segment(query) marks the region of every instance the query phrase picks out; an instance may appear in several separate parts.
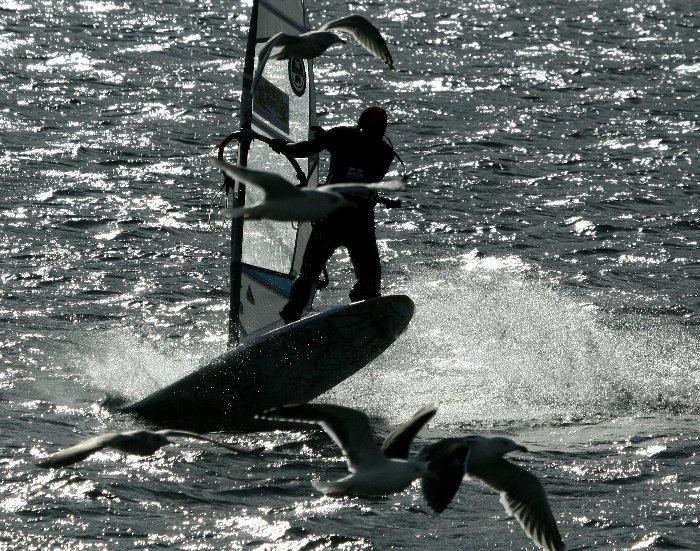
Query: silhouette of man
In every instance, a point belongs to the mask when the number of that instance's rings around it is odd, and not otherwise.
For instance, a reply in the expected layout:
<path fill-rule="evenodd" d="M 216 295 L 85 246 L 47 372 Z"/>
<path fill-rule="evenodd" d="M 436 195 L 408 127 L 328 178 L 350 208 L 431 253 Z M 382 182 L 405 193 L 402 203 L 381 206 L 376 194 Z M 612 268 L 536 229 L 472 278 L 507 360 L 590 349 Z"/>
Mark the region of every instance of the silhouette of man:
<path fill-rule="evenodd" d="M 338 247 L 343 246 L 347 249 L 357 280 L 349 294 L 351 302 L 379 297 L 381 284 L 381 268 L 375 233 L 374 207 L 380 199 L 375 191 L 361 191 L 343 194 L 355 206 L 342 208 L 315 222 L 303 258 L 299 274 L 292 286 L 290 299 L 279 314 L 287 324 L 299 319 L 327 262 Z M 329 172 L 326 183 L 351 182 L 371 183 L 383 180 L 396 154 L 392 146 L 384 140 L 388 118 L 385 110 L 376 105 L 363 110 L 356 126 L 340 126 L 321 132 L 311 140 L 288 144 L 275 140 L 272 148 L 279 152 L 283 151 L 295 157 L 308 157 L 325 150 L 330 153 Z"/>

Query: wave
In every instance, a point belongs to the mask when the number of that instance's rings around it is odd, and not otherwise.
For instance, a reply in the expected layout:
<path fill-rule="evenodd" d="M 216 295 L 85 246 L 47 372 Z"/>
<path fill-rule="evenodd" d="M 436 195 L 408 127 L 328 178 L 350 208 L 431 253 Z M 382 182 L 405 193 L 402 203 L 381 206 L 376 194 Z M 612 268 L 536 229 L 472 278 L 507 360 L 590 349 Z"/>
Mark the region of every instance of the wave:
<path fill-rule="evenodd" d="M 202 343 L 185 350 L 180 343 L 174 344 L 146 339 L 126 328 L 89 332 L 76 337 L 76 345 L 71 355 L 70 363 L 73 370 L 85 375 L 87 384 L 107 394 L 107 403 L 118 403 L 138 400 L 159 389 L 181 378 L 195 369 L 206 354 L 205 350 L 212 343 Z"/>
<path fill-rule="evenodd" d="M 690 329 L 665 318 L 623 314 L 592 303 L 587 297 L 576 296 L 531 276 L 529 268 L 516 258 L 467 258 L 446 268 L 430 268 L 412 276 L 407 292 L 416 302 L 416 314 L 407 332 L 375 363 L 324 397 L 376 411 L 396 422 L 425 403 L 436 403 L 440 408 L 438 419 L 449 424 L 488 420 L 543 419 L 590 419 L 648 412 L 695 413 L 700 411 L 700 337 Z"/>
<path fill-rule="evenodd" d="M 452 424 L 522 420 L 593 420 L 621 415 L 664 412 L 693 414 L 700 412 L 700 335 L 671 317 L 648 316 L 636 311 L 609 310 L 533 276 L 530 268 L 514 257 L 501 258 L 468 256 L 457 262 L 433 263 L 412 274 L 404 290 L 416 303 L 416 313 L 406 333 L 378 359 L 320 399 L 360 407 L 395 424 L 426 403 L 438 404 L 440 422 Z M 144 339 L 126 328 L 85 334 L 80 340 L 73 362 L 96 389 L 135 401 L 189 373 L 212 354 L 211 342 L 169 342 Z"/>

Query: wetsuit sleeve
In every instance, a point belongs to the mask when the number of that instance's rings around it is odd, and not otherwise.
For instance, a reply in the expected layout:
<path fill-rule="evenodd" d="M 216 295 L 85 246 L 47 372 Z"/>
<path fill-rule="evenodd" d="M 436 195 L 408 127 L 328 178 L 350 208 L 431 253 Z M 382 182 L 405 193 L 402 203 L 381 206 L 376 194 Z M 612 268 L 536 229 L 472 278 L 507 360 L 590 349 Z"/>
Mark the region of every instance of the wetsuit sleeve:
<path fill-rule="evenodd" d="M 287 144 L 285 151 L 293 157 L 308 157 L 330 148 L 336 139 L 337 129 L 333 129 L 322 133 L 317 137 L 310 140 Z"/>
<path fill-rule="evenodd" d="M 308 157 L 326 149 L 318 138 L 310 140 L 288 144 L 285 148 L 285 152 L 296 158 L 304 157 Z"/>

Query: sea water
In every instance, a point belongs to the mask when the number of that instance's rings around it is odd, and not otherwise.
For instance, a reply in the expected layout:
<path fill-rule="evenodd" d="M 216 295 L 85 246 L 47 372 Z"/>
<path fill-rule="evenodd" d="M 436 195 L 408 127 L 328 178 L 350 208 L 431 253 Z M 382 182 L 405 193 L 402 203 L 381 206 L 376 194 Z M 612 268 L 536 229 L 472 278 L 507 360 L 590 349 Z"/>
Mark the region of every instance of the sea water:
<path fill-rule="evenodd" d="M 353 42 L 332 48 L 315 63 L 319 122 L 325 128 L 354 122 L 364 106 L 381 104 L 390 112 L 389 134 L 411 177 L 400 209 L 376 209 L 384 292 L 409 294 L 417 311 L 406 333 L 376 361 L 320 399 L 368 412 L 379 439 L 427 402 L 438 406 L 438 415 L 417 438 L 416 447 L 443 437 L 474 433 L 507 435 L 531 450 L 512 459 L 541 478 L 569 549 L 700 549 L 700 324 L 699 7 L 695 2 L 562 0 L 339 2 L 325 0 L 307 5 L 313 26 L 350 13 L 363 14 L 383 29 L 397 66 L 392 72 Z M 309 481 L 339 478 L 347 471 L 336 447 L 321 431 L 215 435 L 240 445 L 265 447 L 261 455 L 243 456 L 182 440 L 145 459 L 104 451 L 72 468 L 45 471 L 35 466 L 36 460 L 93 434 L 137 428 L 137 420 L 102 407 L 105 395 L 135 400 L 182 376 L 226 348 L 229 235 L 207 221 L 211 200 L 222 181 L 207 162 L 221 138 L 237 128 L 242 65 L 251 1 L 219 0 L 167 2 L 0 0 L 0 138 L 0 418 L 0 549 L 534 549 L 533 545 L 487 487 L 466 481 L 448 510 L 437 516 L 423 502 L 418 485 L 384 499 L 333 499 L 320 496 Z M 341 250 L 330 263 L 331 285 L 319 295 L 318 309 L 345 303 L 354 277 L 346 254 Z"/>

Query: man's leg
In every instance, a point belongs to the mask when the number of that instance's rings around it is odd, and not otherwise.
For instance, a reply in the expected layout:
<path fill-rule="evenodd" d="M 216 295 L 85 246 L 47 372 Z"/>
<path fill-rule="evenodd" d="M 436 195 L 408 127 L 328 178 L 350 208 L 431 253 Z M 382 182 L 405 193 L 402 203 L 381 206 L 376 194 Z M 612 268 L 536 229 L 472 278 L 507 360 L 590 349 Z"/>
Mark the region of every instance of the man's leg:
<path fill-rule="evenodd" d="M 380 290 L 381 286 L 381 267 L 379 254 L 376 241 L 373 212 L 369 212 L 366 220 L 356 228 L 352 239 L 347 242 L 347 247 L 357 280 L 350 292 L 349 296 L 352 302 L 374 298 L 381 296 Z"/>
<path fill-rule="evenodd" d="M 316 223 L 309 238 L 308 244 L 303 257 L 300 272 L 292 286 L 289 300 L 280 312 L 280 316 L 287 324 L 300 319 L 313 291 L 313 287 L 316 283 L 326 263 L 335 250 L 334 242 L 329 234 L 329 225 L 323 220 Z"/>

